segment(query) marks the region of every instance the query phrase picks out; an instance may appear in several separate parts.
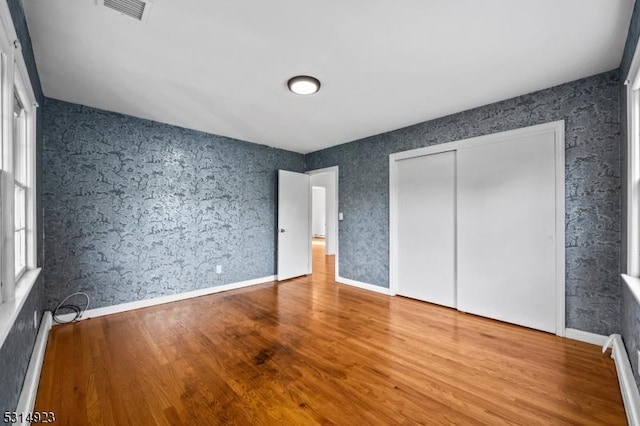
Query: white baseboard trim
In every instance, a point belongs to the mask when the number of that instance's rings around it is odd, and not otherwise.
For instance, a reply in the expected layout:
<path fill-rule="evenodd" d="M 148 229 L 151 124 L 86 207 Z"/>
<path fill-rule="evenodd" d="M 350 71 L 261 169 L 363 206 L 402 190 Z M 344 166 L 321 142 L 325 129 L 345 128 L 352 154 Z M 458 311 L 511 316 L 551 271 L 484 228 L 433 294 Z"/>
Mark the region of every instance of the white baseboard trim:
<path fill-rule="evenodd" d="M 81 320 L 103 316 L 168 303 L 217 293 L 275 281 L 276 275 L 264 277 L 233 283 L 185 292 L 173 295 L 163 296 L 99 308 L 91 309 L 86 311 L 79 320 Z M 70 321 L 74 318 L 75 313 L 59 315 L 60 320 L 65 321 Z"/>
<path fill-rule="evenodd" d="M 28 413 L 33 412 L 42 367 L 44 360 L 44 356 L 49 333 L 52 326 L 52 312 L 46 311 L 42 318 L 34 347 L 26 374 L 25 379 L 16 410 L 19 413 Z M 22 422 L 18 421 L 13 425 L 28 425 L 31 423 L 26 421 Z"/>
<path fill-rule="evenodd" d="M 602 346 L 607 342 L 608 338 L 607 336 L 597 334 L 580 330 L 569 328 L 565 328 L 565 337 L 571 339 L 593 344 L 595 345 Z"/>
<path fill-rule="evenodd" d="M 629 426 L 640 426 L 640 392 L 635 381 L 630 363 L 623 341 L 619 334 L 612 334 L 602 347 L 603 354 L 609 346 L 612 348 L 611 356 L 615 362 L 621 392 L 623 399 L 628 422 Z"/>
<path fill-rule="evenodd" d="M 387 295 L 390 295 L 390 292 L 388 288 L 383 287 L 366 283 L 353 280 L 345 278 L 339 276 L 336 278 L 336 282 L 352 286 L 371 291 Z"/>

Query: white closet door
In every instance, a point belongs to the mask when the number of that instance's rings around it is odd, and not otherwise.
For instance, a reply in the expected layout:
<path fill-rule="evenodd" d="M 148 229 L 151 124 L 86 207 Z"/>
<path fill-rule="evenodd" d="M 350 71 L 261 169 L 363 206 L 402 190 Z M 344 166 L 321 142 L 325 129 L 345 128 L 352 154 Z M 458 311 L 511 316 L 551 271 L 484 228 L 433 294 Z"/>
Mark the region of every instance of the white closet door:
<path fill-rule="evenodd" d="M 457 289 L 459 310 L 550 332 L 556 332 L 555 234 L 555 134 L 527 136 L 502 142 L 461 149 L 457 152 L 458 166 L 458 264 Z"/>
<path fill-rule="evenodd" d="M 397 236 L 398 294 L 455 308 L 455 152 L 452 151 L 402 160 L 397 162 Z"/>

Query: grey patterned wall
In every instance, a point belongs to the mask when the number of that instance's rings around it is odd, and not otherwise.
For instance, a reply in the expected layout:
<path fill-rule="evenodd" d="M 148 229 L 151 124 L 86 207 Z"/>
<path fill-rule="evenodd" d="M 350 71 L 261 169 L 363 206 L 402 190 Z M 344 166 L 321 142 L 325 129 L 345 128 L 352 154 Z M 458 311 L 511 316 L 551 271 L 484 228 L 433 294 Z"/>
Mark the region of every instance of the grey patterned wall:
<path fill-rule="evenodd" d="M 388 157 L 391 153 L 563 119 L 566 123 L 566 258 L 567 326 L 604 335 L 619 331 L 620 291 L 618 280 L 620 248 L 620 136 L 618 71 L 607 73 L 490 105 L 309 154 L 305 156 L 308 170 L 336 165 L 340 167 L 339 196 L 340 210 L 345 214 L 339 230 L 339 272 L 343 277 L 388 288 L 389 194 Z"/>
<path fill-rule="evenodd" d="M 633 56 L 640 37 L 640 9 L 636 0 L 620 68 L 621 81 L 620 88 L 621 112 L 621 156 L 623 193 L 622 202 L 622 227 L 621 258 L 621 271 L 626 272 L 626 223 L 627 219 L 626 214 L 627 205 L 626 200 L 627 188 L 626 184 L 627 148 L 627 109 L 626 86 L 623 84 L 627 77 Z M 621 279 L 619 284 L 623 287 L 621 309 L 621 334 L 628 353 L 637 383 L 640 389 L 640 366 L 638 362 L 637 351 L 640 347 L 640 306 Z"/>
<path fill-rule="evenodd" d="M 41 275 L 32 290 L 9 334 L 0 350 L 0 408 L 0 414 L 15 409 L 17 404 L 36 337 L 37 331 L 33 326 L 33 312 L 37 309 L 42 317 L 41 301 L 43 290 L 43 280 Z M 8 4 L 20 42 L 34 92 L 40 105 L 43 103 L 43 97 L 28 30 L 21 0 L 8 0 Z M 36 154 L 37 168 L 36 184 L 37 190 L 37 224 L 39 245 L 38 250 L 38 265 L 42 264 L 43 245 L 42 232 L 42 198 L 41 188 L 42 176 L 41 172 L 42 134 L 42 115 L 40 109 L 37 114 Z"/>
<path fill-rule="evenodd" d="M 101 307 L 273 275 L 275 271 L 276 207 L 276 169 L 304 171 L 304 155 L 55 100 L 47 99 L 45 103 L 44 194 L 46 243 L 45 262 L 46 307 L 51 308 L 67 294 L 81 289 L 90 295 L 92 307 Z M 215 274 L 216 264 L 222 265 L 222 275 Z"/>
<path fill-rule="evenodd" d="M 33 288 L 11 330 L 4 344 L 0 350 L 0 394 L 0 416 L 6 411 L 12 411 L 16 408 L 32 352 L 37 332 L 33 322 L 33 311 L 40 311 L 39 319 L 42 315 L 40 308 L 43 281 L 41 277 Z"/>

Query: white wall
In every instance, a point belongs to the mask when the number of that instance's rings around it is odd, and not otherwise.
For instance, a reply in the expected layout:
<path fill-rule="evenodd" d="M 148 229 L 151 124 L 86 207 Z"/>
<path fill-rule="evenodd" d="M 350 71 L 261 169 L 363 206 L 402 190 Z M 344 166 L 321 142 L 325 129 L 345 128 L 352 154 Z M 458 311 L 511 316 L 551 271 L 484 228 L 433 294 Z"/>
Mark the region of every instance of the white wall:
<path fill-rule="evenodd" d="M 328 255 L 336 255 L 336 236 L 337 223 L 335 199 L 336 194 L 335 193 L 336 182 L 333 173 L 322 173 L 320 174 L 311 175 L 311 185 L 313 186 L 325 188 L 326 192 L 326 253 Z"/>
<path fill-rule="evenodd" d="M 326 188 L 314 186 L 312 189 L 312 232 L 313 236 L 317 236 L 326 237 Z"/>

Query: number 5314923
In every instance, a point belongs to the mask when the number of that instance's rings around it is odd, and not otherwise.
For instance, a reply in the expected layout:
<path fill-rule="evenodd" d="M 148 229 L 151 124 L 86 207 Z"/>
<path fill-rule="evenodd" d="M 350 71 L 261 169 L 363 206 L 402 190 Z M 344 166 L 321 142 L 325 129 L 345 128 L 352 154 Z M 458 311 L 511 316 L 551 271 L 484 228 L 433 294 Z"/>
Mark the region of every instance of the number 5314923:
<path fill-rule="evenodd" d="M 5 411 L 3 418 L 4 423 L 10 424 L 19 422 L 42 423 L 52 423 L 56 421 L 55 414 L 54 412 L 41 411 L 29 412 L 17 412 Z"/>

